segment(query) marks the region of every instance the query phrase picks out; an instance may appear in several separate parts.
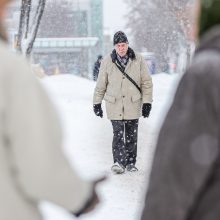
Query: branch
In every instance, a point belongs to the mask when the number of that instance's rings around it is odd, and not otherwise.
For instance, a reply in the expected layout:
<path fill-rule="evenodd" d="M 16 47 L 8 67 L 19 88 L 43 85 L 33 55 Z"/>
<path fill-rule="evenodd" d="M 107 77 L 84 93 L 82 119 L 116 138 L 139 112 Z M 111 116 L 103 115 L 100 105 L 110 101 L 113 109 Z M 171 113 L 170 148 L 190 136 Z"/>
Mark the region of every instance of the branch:
<path fill-rule="evenodd" d="M 24 31 L 25 15 L 25 2 L 26 4 L 25 0 L 22 0 L 21 3 L 20 13 L 19 24 L 18 32 L 17 41 L 17 49 L 18 51 L 22 51 L 22 39 Z"/>

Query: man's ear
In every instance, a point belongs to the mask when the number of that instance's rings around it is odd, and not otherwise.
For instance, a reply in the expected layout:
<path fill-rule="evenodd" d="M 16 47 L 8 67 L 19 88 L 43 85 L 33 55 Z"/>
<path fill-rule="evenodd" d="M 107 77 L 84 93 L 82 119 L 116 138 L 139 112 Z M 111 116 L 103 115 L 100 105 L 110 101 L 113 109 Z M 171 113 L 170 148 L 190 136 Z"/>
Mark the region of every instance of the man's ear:
<path fill-rule="evenodd" d="M 4 19 L 6 10 L 5 7 L 6 9 L 6 5 L 0 5 L 0 19 Z"/>

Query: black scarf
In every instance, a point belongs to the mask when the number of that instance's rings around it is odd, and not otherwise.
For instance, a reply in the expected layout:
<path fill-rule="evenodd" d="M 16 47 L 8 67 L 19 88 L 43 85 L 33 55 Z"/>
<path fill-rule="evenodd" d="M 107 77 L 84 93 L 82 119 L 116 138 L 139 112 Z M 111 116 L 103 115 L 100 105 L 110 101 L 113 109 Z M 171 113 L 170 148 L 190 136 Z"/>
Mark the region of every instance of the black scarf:
<path fill-rule="evenodd" d="M 123 57 L 122 57 L 117 54 L 117 60 L 119 61 L 120 65 L 124 67 L 125 68 L 128 62 L 129 58 L 127 54 Z"/>

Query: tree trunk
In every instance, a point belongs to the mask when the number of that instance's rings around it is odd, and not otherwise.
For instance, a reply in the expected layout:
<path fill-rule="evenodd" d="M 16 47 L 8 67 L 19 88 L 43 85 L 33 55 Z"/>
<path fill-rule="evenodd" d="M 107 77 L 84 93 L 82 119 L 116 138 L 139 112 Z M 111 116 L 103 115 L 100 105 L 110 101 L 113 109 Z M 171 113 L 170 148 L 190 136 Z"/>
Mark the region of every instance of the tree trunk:
<path fill-rule="evenodd" d="M 36 38 L 37 34 L 40 24 L 43 14 L 45 8 L 46 0 L 39 0 L 39 6 L 36 12 L 35 20 L 32 27 L 31 34 L 29 41 L 29 43 L 26 51 L 26 55 L 29 56 L 31 53 L 33 48 L 34 42 Z"/>
<path fill-rule="evenodd" d="M 38 31 L 39 27 L 43 14 L 45 8 L 46 0 L 38 0 L 38 2 L 35 13 L 33 16 L 32 0 L 22 0 L 21 2 L 20 17 L 18 33 L 17 38 L 17 50 L 24 54 L 26 56 L 30 56 L 31 53 L 33 48 L 34 42 L 36 38 Z"/>
<path fill-rule="evenodd" d="M 25 16 L 25 5 L 26 1 L 24 0 L 22 0 L 20 10 L 20 14 L 19 25 L 17 37 L 17 50 L 21 52 L 22 52 L 22 38 L 24 26 Z"/>

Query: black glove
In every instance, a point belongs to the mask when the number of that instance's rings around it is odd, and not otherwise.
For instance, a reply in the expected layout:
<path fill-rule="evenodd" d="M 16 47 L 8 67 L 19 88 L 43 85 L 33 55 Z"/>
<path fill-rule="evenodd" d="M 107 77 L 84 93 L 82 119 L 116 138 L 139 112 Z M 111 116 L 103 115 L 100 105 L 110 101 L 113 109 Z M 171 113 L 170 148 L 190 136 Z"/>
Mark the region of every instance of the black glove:
<path fill-rule="evenodd" d="M 150 103 L 144 103 L 142 107 L 142 115 L 144 118 L 149 117 L 152 106 Z"/>
<path fill-rule="evenodd" d="M 101 104 L 94 104 L 93 107 L 94 112 L 96 115 L 97 116 L 101 117 L 102 119 L 103 115 L 103 112 L 101 106 Z"/>

